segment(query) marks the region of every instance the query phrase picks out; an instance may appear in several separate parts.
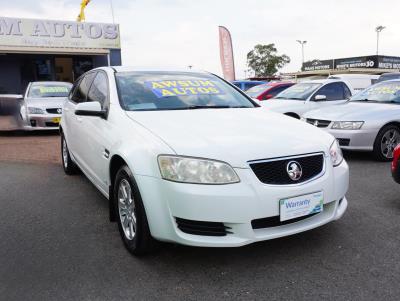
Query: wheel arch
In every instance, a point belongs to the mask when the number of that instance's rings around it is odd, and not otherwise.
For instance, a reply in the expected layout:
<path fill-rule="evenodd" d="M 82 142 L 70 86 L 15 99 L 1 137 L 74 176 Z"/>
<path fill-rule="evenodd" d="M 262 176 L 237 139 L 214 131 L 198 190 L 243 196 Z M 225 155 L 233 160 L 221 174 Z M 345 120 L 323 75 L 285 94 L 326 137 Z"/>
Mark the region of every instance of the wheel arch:
<path fill-rule="evenodd" d="M 127 165 L 128 166 L 127 162 L 121 156 L 117 154 L 114 154 L 110 160 L 109 169 L 109 218 L 111 222 L 115 222 L 116 220 L 117 215 L 113 204 L 114 200 L 114 195 L 113 190 L 115 178 L 118 171 L 123 165 Z"/>

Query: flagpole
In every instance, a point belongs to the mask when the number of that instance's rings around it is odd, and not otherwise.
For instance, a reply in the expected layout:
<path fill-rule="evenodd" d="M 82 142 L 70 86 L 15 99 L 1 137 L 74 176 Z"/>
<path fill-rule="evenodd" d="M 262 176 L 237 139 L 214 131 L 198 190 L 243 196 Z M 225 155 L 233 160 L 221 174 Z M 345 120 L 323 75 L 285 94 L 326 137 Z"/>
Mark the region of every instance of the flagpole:
<path fill-rule="evenodd" d="M 114 11 L 113 6 L 113 0 L 110 0 L 111 11 L 112 15 L 112 21 L 114 25 L 115 23 Z"/>

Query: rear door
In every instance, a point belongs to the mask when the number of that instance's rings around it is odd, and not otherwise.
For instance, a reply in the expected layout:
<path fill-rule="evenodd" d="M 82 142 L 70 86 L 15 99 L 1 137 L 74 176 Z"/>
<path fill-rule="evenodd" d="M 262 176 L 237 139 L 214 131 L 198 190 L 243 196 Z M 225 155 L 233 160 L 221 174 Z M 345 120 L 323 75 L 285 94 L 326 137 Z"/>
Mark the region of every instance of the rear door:
<path fill-rule="evenodd" d="M 75 109 L 78 103 L 86 102 L 89 89 L 94 77 L 95 73 L 91 72 L 83 76 L 72 93 L 70 95 L 68 100 L 64 106 L 65 129 L 67 133 L 67 141 L 68 147 L 70 151 L 80 166 L 82 163 L 81 156 L 82 158 L 82 149 L 81 145 L 82 137 L 82 116 L 75 115 Z"/>
<path fill-rule="evenodd" d="M 107 192 L 107 180 L 109 161 L 110 137 L 112 137 L 111 129 L 107 117 L 105 118 L 90 116 L 82 116 L 81 130 L 82 136 L 80 143 L 82 149 L 81 156 L 86 165 L 87 171 L 90 175 L 93 181 L 105 192 Z M 103 71 L 98 71 L 88 92 L 87 101 L 95 101 L 100 103 L 103 110 L 108 113 L 110 105 L 109 92 L 109 83 L 107 74 Z"/>

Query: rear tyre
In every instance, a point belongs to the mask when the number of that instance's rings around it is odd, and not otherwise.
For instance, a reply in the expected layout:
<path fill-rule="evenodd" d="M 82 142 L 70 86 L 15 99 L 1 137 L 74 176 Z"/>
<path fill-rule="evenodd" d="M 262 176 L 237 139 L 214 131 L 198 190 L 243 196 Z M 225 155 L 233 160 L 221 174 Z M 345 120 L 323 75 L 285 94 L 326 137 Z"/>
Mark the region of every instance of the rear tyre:
<path fill-rule="evenodd" d="M 379 132 L 375 140 L 373 149 L 373 153 L 375 158 L 380 161 L 392 161 L 394 148 L 400 143 L 400 128 L 394 125 L 389 125 L 382 128 Z"/>
<path fill-rule="evenodd" d="M 61 134 L 61 151 L 62 163 L 64 171 L 67 175 L 73 175 L 78 173 L 79 171 L 79 169 L 76 164 L 72 161 L 69 151 L 67 143 L 65 138 L 63 134 Z"/>
<path fill-rule="evenodd" d="M 116 175 L 113 189 L 114 209 L 116 214 L 119 231 L 124 244 L 128 251 L 136 256 L 148 254 L 156 249 L 156 242 L 151 235 L 149 228 L 145 210 L 139 190 L 135 180 L 129 168 L 125 165 L 120 168 Z"/>

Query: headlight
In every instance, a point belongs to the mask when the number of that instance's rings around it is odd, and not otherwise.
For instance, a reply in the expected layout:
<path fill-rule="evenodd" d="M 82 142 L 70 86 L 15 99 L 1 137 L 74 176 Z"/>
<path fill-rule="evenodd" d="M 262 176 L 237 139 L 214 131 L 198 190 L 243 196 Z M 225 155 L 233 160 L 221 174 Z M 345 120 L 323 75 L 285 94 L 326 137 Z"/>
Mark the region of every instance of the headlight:
<path fill-rule="evenodd" d="M 223 162 L 211 160 L 186 157 L 162 155 L 158 157 L 158 162 L 162 178 L 168 180 L 178 182 L 200 184 L 228 184 L 240 182 L 239 178 L 233 169 L 229 164 Z"/>
<path fill-rule="evenodd" d="M 335 167 L 341 164 L 343 160 L 343 155 L 341 149 L 337 140 L 335 138 L 335 140 L 331 146 L 330 149 L 330 155 L 333 166 Z"/>
<path fill-rule="evenodd" d="M 333 123 L 332 128 L 333 129 L 354 130 L 357 130 L 361 128 L 364 123 L 363 121 L 337 121 Z"/>
<path fill-rule="evenodd" d="M 29 114 L 43 114 L 45 113 L 43 109 L 34 107 L 28 107 L 28 110 Z"/>

